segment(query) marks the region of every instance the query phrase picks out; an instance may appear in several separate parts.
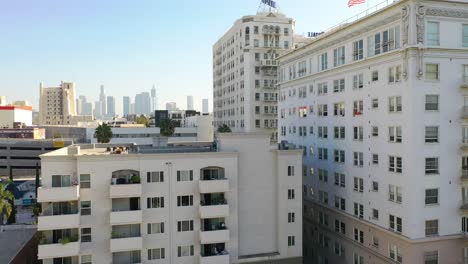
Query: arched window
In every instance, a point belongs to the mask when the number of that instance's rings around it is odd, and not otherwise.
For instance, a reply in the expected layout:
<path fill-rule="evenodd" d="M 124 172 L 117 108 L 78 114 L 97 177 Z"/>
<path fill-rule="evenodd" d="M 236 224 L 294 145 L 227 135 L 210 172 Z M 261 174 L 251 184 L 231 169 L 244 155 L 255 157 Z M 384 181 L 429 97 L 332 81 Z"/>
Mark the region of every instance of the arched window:
<path fill-rule="evenodd" d="M 201 173 L 200 174 L 201 180 L 206 180 L 204 181 L 213 180 L 221 180 L 225 179 L 225 170 L 223 169 L 225 168 L 212 166 L 213 167 L 206 167 L 201 169 Z"/>
<path fill-rule="evenodd" d="M 138 184 L 141 182 L 140 179 L 140 173 L 139 171 L 127 169 L 128 170 L 119 170 L 112 172 L 112 177 L 111 184 Z"/>

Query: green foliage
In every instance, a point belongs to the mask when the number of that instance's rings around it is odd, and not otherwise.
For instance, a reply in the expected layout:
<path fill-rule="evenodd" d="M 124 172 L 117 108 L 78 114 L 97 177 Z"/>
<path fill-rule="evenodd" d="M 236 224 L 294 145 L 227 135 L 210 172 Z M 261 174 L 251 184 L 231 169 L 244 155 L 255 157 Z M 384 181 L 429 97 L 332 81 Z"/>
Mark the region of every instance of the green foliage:
<path fill-rule="evenodd" d="M 13 184 L 10 182 L 8 183 L 0 184 L 0 219 L 3 219 L 3 217 L 10 218 L 14 210 L 14 196 L 12 192 L 6 189 L 6 188 L 8 184 Z M 0 222 L 1 225 L 4 222 Z"/>
<path fill-rule="evenodd" d="M 148 118 L 146 116 L 142 115 L 140 115 L 140 116 L 136 118 L 137 125 L 138 124 L 142 124 L 146 126 L 147 127 L 149 127 L 149 123 L 150 123 Z"/>
<path fill-rule="evenodd" d="M 232 132 L 229 126 L 225 124 L 224 124 L 220 126 L 219 126 L 217 131 L 220 133 L 228 133 Z"/>
<path fill-rule="evenodd" d="M 176 124 L 175 123 L 172 119 L 162 119 L 160 123 L 160 134 L 166 137 L 169 137 L 173 135 L 175 131 Z"/>
<path fill-rule="evenodd" d="M 132 178 L 130 179 L 131 183 L 135 184 L 139 184 L 141 182 L 140 177 L 141 176 L 134 175 L 130 177 Z"/>
<path fill-rule="evenodd" d="M 99 143 L 109 143 L 111 139 L 113 136 L 111 128 L 107 124 L 103 123 L 96 128 L 94 135 L 98 142 Z"/>

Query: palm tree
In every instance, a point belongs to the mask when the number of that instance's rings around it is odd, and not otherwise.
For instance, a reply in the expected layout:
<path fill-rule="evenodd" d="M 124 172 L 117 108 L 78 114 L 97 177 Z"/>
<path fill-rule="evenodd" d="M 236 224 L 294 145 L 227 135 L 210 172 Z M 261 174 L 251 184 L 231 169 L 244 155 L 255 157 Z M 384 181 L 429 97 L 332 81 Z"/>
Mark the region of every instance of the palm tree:
<path fill-rule="evenodd" d="M 220 133 L 228 133 L 232 132 L 229 126 L 225 124 L 221 125 L 223 126 L 219 126 L 217 131 Z"/>
<path fill-rule="evenodd" d="M 111 128 L 108 125 L 104 123 L 97 127 L 94 134 L 95 138 L 97 138 L 98 143 L 109 143 L 113 135 Z"/>
<path fill-rule="evenodd" d="M 142 124 L 146 126 L 147 127 L 149 127 L 150 123 L 149 125 L 149 120 L 146 116 L 142 115 L 140 115 L 140 116 L 136 118 L 136 123 L 138 124 Z"/>
<path fill-rule="evenodd" d="M 167 118 L 160 121 L 160 134 L 166 137 L 169 137 L 173 135 L 175 131 L 175 127 L 176 125 L 174 121 L 171 119 Z"/>
<path fill-rule="evenodd" d="M 3 224 L 3 217 L 6 216 L 6 218 L 10 218 L 11 215 L 14 209 L 11 201 L 14 201 L 14 196 L 11 191 L 7 190 L 7 186 L 11 183 L 10 182 L 8 183 L 0 184 L 0 224 Z"/>

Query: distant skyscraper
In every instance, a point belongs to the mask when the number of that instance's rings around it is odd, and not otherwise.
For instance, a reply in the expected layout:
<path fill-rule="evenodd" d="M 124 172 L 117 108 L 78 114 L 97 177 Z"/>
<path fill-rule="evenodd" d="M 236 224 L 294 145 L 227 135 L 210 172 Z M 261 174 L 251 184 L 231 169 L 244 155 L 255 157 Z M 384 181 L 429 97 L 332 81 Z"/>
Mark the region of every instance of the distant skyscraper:
<path fill-rule="evenodd" d="M 176 104 L 175 102 L 170 102 L 166 103 L 166 110 L 171 111 L 173 111 L 177 109 Z"/>
<path fill-rule="evenodd" d="M 79 115 L 83 115 L 83 104 L 87 102 L 87 100 L 86 96 L 80 95 L 77 100 L 76 109 L 77 107 L 77 114 Z"/>
<path fill-rule="evenodd" d="M 95 101 L 94 104 L 94 110 L 93 112 L 94 116 L 99 118 L 102 117 L 102 111 L 101 102 L 99 101 Z"/>
<path fill-rule="evenodd" d="M 136 95 L 135 98 L 135 114 L 143 114 L 148 115 L 151 111 L 151 102 L 150 93 L 146 92 L 142 92 L 142 93 Z"/>
<path fill-rule="evenodd" d="M 151 111 L 157 110 L 157 93 L 156 89 L 154 84 L 151 90 L 152 107 Z"/>
<path fill-rule="evenodd" d="M 126 116 L 129 114 L 130 114 L 130 106 L 131 102 L 130 101 L 130 97 L 128 96 L 124 96 L 123 99 L 123 115 Z"/>
<path fill-rule="evenodd" d="M 187 106 L 186 110 L 194 110 L 194 107 L 193 96 L 189 95 L 188 97 L 187 95 Z"/>
<path fill-rule="evenodd" d="M 116 113 L 115 110 L 115 97 L 113 96 L 107 96 L 107 116 L 110 118 L 114 117 Z"/>
<path fill-rule="evenodd" d="M 209 111 L 209 103 L 208 98 L 204 98 L 203 100 L 202 98 L 202 113 L 208 113 Z"/>
<path fill-rule="evenodd" d="M 82 102 L 81 109 L 81 115 L 93 115 L 93 103 L 91 102 Z"/>
<path fill-rule="evenodd" d="M 101 109 L 101 116 L 105 116 L 107 112 L 107 108 L 106 97 L 105 92 L 104 85 L 101 85 L 100 90 L 100 94 L 99 98 Z"/>

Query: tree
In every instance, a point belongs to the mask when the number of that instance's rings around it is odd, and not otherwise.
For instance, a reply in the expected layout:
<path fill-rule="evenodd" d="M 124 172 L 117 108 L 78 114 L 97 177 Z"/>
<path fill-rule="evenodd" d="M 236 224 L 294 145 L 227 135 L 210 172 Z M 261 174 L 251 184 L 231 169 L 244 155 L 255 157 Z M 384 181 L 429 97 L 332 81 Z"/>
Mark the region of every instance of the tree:
<path fill-rule="evenodd" d="M 173 135 L 175 131 L 176 123 L 171 119 L 168 118 L 166 119 L 161 120 L 160 125 L 160 134 L 166 137 L 169 137 Z"/>
<path fill-rule="evenodd" d="M 220 133 L 228 133 L 232 132 L 229 126 L 225 124 L 224 124 L 220 126 L 219 126 L 217 131 Z"/>
<path fill-rule="evenodd" d="M 111 129 L 107 124 L 103 123 L 97 127 L 94 134 L 95 138 L 97 138 L 98 143 L 109 143 L 113 135 Z"/>
<path fill-rule="evenodd" d="M 140 115 L 140 116 L 136 118 L 137 125 L 138 124 L 142 124 L 146 126 L 147 127 L 149 127 L 149 120 L 146 116 L 142 115 Z"/>
<path fill-rule="evenodd" d="M 14 209 L 12 204 L 12 200 L 14 203 L 14 196 L 12 192 L 6 189 L 9 184 L 14 184 L 10 182 L 12 181 L 2 184 L 0 184 L 0 224 L 3 224 L 3 219 L 6 215 L 6 218 L 10 219 L 10 217 L 12 214 Z"/>

